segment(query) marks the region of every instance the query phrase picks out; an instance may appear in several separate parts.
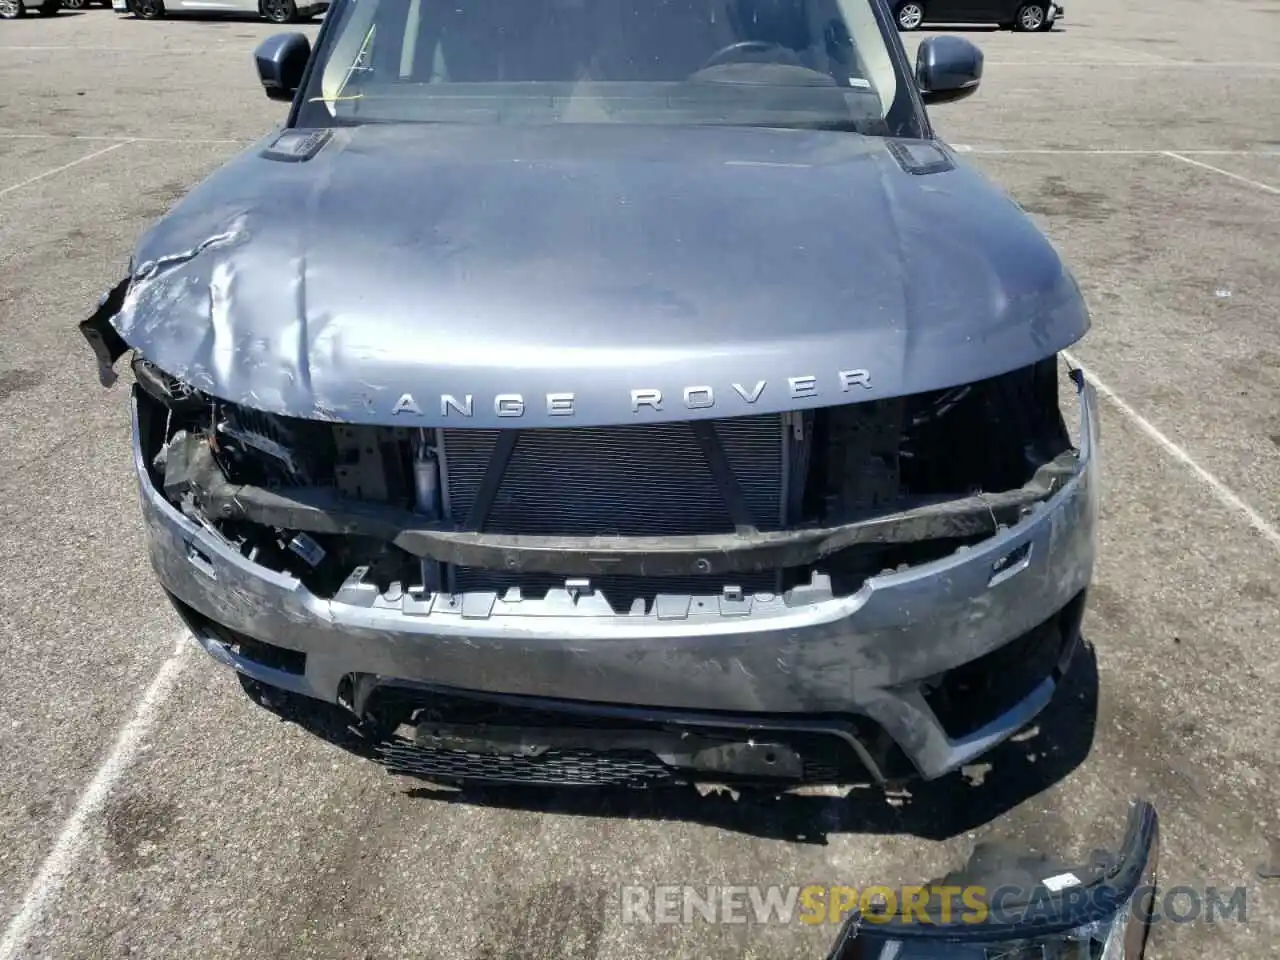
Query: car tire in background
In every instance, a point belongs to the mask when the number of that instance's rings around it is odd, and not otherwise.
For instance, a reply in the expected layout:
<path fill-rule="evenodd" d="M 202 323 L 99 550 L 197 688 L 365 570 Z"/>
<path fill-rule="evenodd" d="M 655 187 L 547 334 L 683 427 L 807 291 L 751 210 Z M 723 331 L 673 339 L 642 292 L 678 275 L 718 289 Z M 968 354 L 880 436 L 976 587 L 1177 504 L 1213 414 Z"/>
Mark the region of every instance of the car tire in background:
<path fill-rule="evenodd" d="M 17 19 L 25 16 L 25 10 L 23 6 L 23 0 L 0 0 L 0 19 Z"/>
<path fill-rule="evenodd" d="M 46 0 L 46 2 L 42 3 L 38 9 L 41 16 L 49 17 L 57 14 L 63 5 L 61 0 Z"/>
<path fill-rule="evenodd" d="M 286 24 L 298 21 L 298 10 L 294 0 L 260 0 L 259 10 L 262 16 L 271 23 L 278 24 Z"/>
<path fill-rule="evenodd" d="M 919 29 L 923 22 L 924 14 L 924 8 L 922 0 L 904 0 L 895 6 L 895 18 L 898 28 L 905 31 L 911 31 Z"/>
<path fill-rule="evenodd" d="M 162 0 L 132 0 L 131 9 L 134 16 L 141 19 L 152 20 L 163 18 L 165 14 L 165 8 Z"/>
<path fill-rule="evenodd" d="M 1014 29 L 1023 32 L 1030 32 L 1043 30 L 1051 26 L 1048 16 L 1048 3 L 1036 0 L 1036 2 L 1026 3 L 1018 9 L 1014 24 Z"/>

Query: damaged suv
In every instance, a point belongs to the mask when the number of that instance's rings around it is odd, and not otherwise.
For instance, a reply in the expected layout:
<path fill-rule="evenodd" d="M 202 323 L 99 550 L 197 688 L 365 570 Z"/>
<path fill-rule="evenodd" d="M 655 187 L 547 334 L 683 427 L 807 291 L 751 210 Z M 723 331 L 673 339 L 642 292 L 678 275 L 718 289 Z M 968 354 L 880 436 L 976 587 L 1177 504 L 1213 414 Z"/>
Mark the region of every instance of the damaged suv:
<path fill-rule="evenodd" d="M 983 73 L 981 52 L 956 36 L 924 40 L 913 69 L 882 0 L 336 0 L 315 44 L 297 33 L 265 40 L 255 57 L 267 95 L 291 102 L 287 121 L 198 186 L 140 240 L 128 275 L 82 325 L 108 385 L 121 358 L 131 353 L 134 458 L 152 561 L 161 583 L 205 649 L 255 684 L 343 705 L 396 769 L 440 779 L 643 784 L 664 781 L 790 786 L 940 777 L 1020 730 L 1047 705 L 1076 647 L 1094 557 L 1096 424 L 1092 387 L 1073 370 L 1081 428 L 1074 439 L 1059 410 L 1059 355 L 1090 326 L 1080 290 L 1052 246 L 1010 198 L 963 163 L 934 132 L 924 106 L 971 94 Z"/>

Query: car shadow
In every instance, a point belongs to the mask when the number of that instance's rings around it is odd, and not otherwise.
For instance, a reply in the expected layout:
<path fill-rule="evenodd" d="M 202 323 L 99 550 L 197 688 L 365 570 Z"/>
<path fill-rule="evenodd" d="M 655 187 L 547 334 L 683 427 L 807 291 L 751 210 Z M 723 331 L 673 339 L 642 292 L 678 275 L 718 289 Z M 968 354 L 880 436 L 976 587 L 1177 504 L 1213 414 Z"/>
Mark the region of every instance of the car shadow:
<path fill-rule="evenodd" d="M 930 24 L 913 31 L 901 31 L 905 36 L 914 33 L 995 33 L 1004 32 L 1004 28 L 994 24 L 976 24 L 964 25 Z"/>
<path fill-rule="evenodd" d="M 834 834 L 894 834 L 943 841 L 986 825 L 1066 778 L 1088 758 L 1096 730 L 1098 699 L 1097 661 L 1093 646 L 1084 642 L 1048 708 L 1032 726 L 964 770 L 933 781 L 912 783 L 897 791 L 874 786 L 858 787 L 844 797 L 742 792 L 736 799 L 723 793 L 703 795 L 691 787 L 639 789 L 510 785 L 477 785 L 454 788 L 395 773 L 396 778 L 423 786 L 407 786 L 406 795 L 431 802 L 598 818 L 691 822 L 768 839 L 822 845 Z M 378 762 L 374 745 L 358 733 L 349 713 L 335 706 L 263 690 L 247 680 L 244 686 L 254 700 L 277 715 L 354 754 Z"/>
<path fill-rule="evenodd" d="M 912 33 L 933 34 L 961 33 L 993 34 L 1015 31 L 992 24 L 954 25 L 943 25 L 929 25 L 914 31 L 900 31 L 905 43 Z M 1039 34 L 1047 33 L 1051 34 L 1066 33 L 1069 28 L 1056 23 L 1050 31 L 1035 31 Z"/>
<path fill-rule="evenodd" d="M 288 23 L 274 24 L 264 18 L 261 14 L 235 11 L 206 11 L 166 10 L 164 19 L 171 20 L 211 23 L 238 23 L 255 24 L 276 27 L 282 29 L 320 23 L 323 16 L 323 11 L 303 19 L 298 19 Z"/>

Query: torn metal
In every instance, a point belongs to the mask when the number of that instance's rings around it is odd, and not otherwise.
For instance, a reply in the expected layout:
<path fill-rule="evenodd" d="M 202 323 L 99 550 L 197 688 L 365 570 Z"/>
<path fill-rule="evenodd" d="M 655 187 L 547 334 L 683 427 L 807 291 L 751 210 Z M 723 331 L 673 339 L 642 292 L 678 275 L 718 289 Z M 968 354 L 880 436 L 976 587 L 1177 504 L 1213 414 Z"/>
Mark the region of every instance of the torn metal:
<path fill-rule="evenodd" d="M 118 378 L 114 368 L 116 362 L 130 349 L 112 324 L 123 308 L 127 293 L 132 283 L 132 277 L 126 277 L 120 281 L 100 299 L 98 307 L 91 316 L 79 324 L 80 332 L 89 344 L 97 360 L 100 381 L 104 387 L 112 387 Z"/>
<path fill-rule="evenodd" d="M 576 598 L 620 577 L 650 578 L 656 591 L 673 588 L 661 578 L 692 578 L 733 605 L 760 589 L 784 590 L 818 573 L 835 575 L 848 590 L 876 570 L 945 556 L 1030 517 L 1080 472 L 1081 460 L 1061 425 L 1052 360 L 985 383 L 914 398 L 859 404 L 790 417 L 703 421 L 660 427 L 478 433 L 359 427 L 277 417 L 216 400 L 136 357 L 135 379 L 149 417 L 150 470 L 167 500 L 230 541 L 277 556 L 271 565 L 336 589 L 355 567 L 381 566 L 388 577 L 422 590 L 546 589 L 556 577 Z M 554 497 L 544 493 L 554 474 L 560 487 Z M 683 514 L 667 508 L 686 500 Z"/>
<path fill-rule="evenodd" d="M 270 527 L 335 535 L 358 535 L 386 541 L 410 554 L 448 564 L 497 569 L 517 573 L 586 574 L 655 576 L 759 572 L 814 563 L 839 551 L 861 545 L 882 545 L 989 535 L 1019 519 L 1058 490 L 1079 468 L 1075 451 L 1066 452 L 1040 467 L 1026 484 L 1012 490 L 920 504 L 833 526 L 810 526 L 775 532 L 746 528 L 733 533 L 664 537 L 564 537 L 517 536 L 460 530 L 445 522 L 427 524 L 411 510 L 351 500 L 334 489 L 301 487 L 274 489 L 230 482 L 216 460 L 208 439 L 181 432 L 168 443 L 164 463 L 164 493 L 176 502 L 189 492 L 198 508 L 211 520 L 249 521 Z"/>

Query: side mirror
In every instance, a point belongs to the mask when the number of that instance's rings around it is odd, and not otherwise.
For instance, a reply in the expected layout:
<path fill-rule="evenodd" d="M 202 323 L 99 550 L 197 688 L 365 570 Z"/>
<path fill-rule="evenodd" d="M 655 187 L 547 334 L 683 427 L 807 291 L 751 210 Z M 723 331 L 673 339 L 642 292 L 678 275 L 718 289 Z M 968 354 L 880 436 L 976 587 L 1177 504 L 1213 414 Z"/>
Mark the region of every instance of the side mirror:
<path fill-rule="evenodd" d="M 963 99 L 976 91 L 981 81 L 984 57 L 982 52 L 976 45 L 964 38 L 948 35 L 927 38 L 920 43 L 917 54 L 916 81 L 925 104 L 938 104 Z"/>
<path fill-rule="evenodd" d="M 311 51 L 310 41 L 306 35 L 299 33 L 270 35 L 255 50 L 255 61 L 258 75 L 267 97 L 273 100 L 291 101 L 300 86 Z"/>

